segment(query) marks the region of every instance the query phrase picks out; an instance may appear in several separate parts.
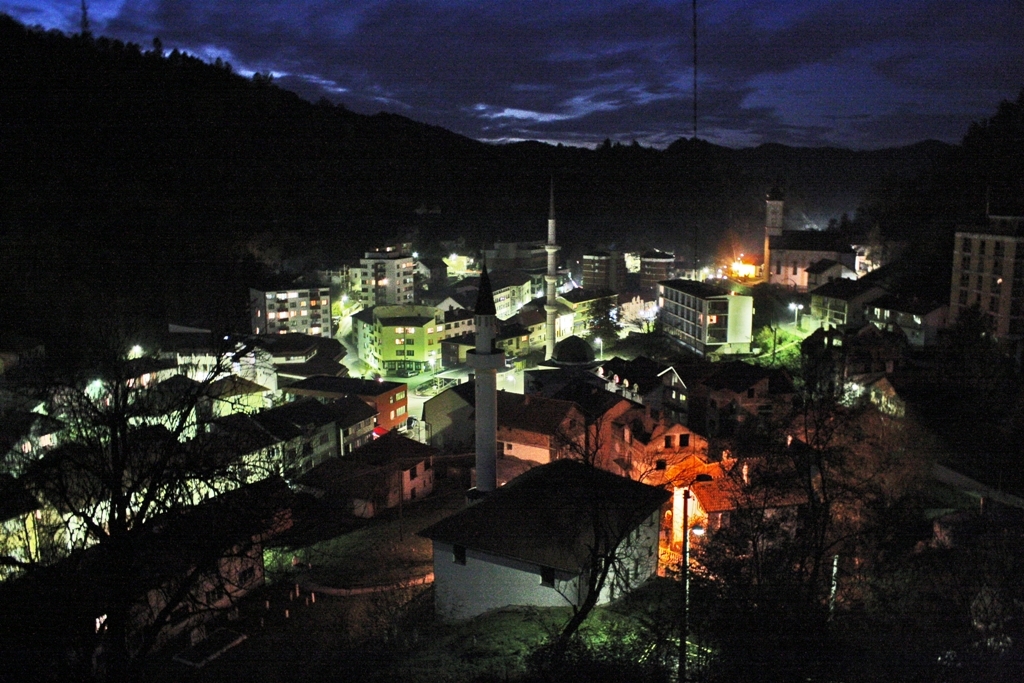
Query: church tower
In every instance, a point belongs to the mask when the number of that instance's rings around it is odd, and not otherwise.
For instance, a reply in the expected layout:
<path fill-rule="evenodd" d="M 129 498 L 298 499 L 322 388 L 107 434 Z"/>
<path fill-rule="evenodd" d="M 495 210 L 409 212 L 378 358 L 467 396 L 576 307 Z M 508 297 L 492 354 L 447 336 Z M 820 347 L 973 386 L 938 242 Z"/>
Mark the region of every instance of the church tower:
<path fill-rule="evenodd" d="M 467 352 L 467 364 L 475 371 L 475 414 L 476 488 L 470 491 L 469 499 L 478 498 L 494 491 L 496 487 L 497 441 L 496 437 L 497 419 L 497 372 L 505 367 L 505 356 L 503 351 L 494 349 L 494 343 L 497 333 L 497 320 L 492 288 L 485 262 L 481 275 L 474 317 L 476 328 L 475 349 Z"/>
<path fill-rule="evenodd" d="M 545 246 L 547 253 L 547 273 L 545 277 L 546 289 L 546 301 L 545 305 L 546 319 L 545 333 L 546 337 L 545 359 L 549 360 L 553 357 L 556 340 L 556 327 L 555 322 L 557 310 L 556 301 L 557 267 L 557 255 L 559 248 L 556 242 L 556 227 L 554 205 L 554 191 L 552 178 L 550 188 L 550 196 L 548 226 L 548 240 Z"/>
<path fill-rule="evenodd" d="M 764 238 L 763 278 L 765 282 L 769 282 L 771 273 L 770 248 L 771 237 L 782 236 L 784 221 L 784 199 L 782 190 L 776 185 L 767 195 L 766 204 L 766 216 Z"/>

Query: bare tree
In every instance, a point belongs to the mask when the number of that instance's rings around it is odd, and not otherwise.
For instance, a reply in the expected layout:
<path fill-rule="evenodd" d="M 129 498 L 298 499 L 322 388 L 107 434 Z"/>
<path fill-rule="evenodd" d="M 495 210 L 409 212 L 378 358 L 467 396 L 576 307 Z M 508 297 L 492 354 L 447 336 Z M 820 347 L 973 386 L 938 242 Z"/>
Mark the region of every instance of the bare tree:
<path fill-rule="evenodd" d="M 244 556 L 268 518 L 253 520 L 236 510 L 234 519 L 203 531 L 209 538 L 195 539 L 199 526 L 179 522 L 198 505 L 243 485 L 245 468 L 239 465 L 239 452 L 224 451 L 225 441 L 190 440 L 190 436 L 203 432 L 204 412 L 199 409 L 212 383 L 231 373 L 232 354 L 240 353 L 238 345 L 226 339 L 213 366 L 200 381 L 190 380 L 175 391 L 144 383 L 140 371 L 146 359 L 134 358 L 127 337 L 114 334 L 87 372 L 77 373 L 49 382 L 49 413 L 64 424 L 59 446 L 28 466 L 21 479 L 63 526 L 60 532 L 80 586 L 95 595 L 95 605 L 104 612 L 91 637 L 81 638 L 80 646 L 89 652 L 102 644 L 104 679 L 118 681 L 133 678 L 136 661 L 157 646 L 161 630 L 193 612 L 187 607 L 218 602 L 209 597 L 234 594 L 222 573 L 225 555 Z M 180 537 L 176 562 L 169 562 L 156 539 L 173 537 L 171 530 Z"/>

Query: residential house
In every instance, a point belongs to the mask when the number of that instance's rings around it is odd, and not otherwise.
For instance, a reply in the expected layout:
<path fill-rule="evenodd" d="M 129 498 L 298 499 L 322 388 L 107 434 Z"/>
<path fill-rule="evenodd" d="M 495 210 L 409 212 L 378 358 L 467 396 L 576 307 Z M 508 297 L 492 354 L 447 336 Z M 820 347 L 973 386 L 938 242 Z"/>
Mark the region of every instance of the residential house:
<path fill-rule="evenodd" d="M 884 331 L 902 333 L 911 347 L 920 348 L 937 344 L 939 330 L 946 328 L 949 305 L 912 297 L 904 297 L 897 295 L 884 295 L 868 303 L 866 311 L 867 321 Z"/>
<path fill-rule="evenodd" d="M 507 456 L 540 463 L 546 463 L 561 457 L 571 457 L 580 450 L 585 421 L 579 407 L 569 401 L 502 391 L 497 391 L 497 434 L 499 457 Z M 449 453 L 472 451 L 475 437 L 475 382 L 470 381 L 450 388 L 427 400 L 423 408 L 423 421 L 429 425 L 430 444 Z"/>
<path fill-rule="evenodd" d="M 870 322 L 859 326 L 851 326 L 844 328 L 818 329 L 801 342 L 801 353 L 805 379 L 825 380 L 837 382 L 851 380 L 861 375 L 876 373 L 892 373 L 898 369 L 904 357 L 907 343 L 905 337 L 899 333 L 882 331 Z"/>
<path fill-rule="evenodd" d="M 715 363 L 713 371 L 691 387 L 691 400 L 704 402 L 705 424 L 697 427 L 703 432 L 712 436 L 731 432 L 740 424 L 755 419 L 760 426 L 768 422 L 781 420 L 790 413 L 796 393 L 792 379 L 784 369 L 762 367 L 739 361 Z"/>
<path fill-rule="evenodd" d="M 405 425 L 408 417 L 408 388 L 406 383 L 391 381 L 319 376 L 308 378 L 286 387 L 284 391 L 288 395 L 313 397 L 323 400 L 339 399 L 348 396 L 355 396 L 375 410 L 377 414 L 376 422 L 377 432 L 382 433 Z"/>
<path fill-rule="evenodd" d="M 667 491 L 626 479 L 572 460 L 561 460 L 527 471 L 478 502 L 419 532 L 432 542 L 434 562 L 434 593 L 436 613 L 445 621 L 467 619 L 494 609 L 515 605 L 545 607 L 580 606 L 587 597 L 592 572 L 601 570 L 604 558 L 615 558 L 597 602 L 603 603 L 620 596 L 644 582 L 657 572 L 659 527 L 662 507 L 671 495 Z"/>
<path fill-rule="evenodd" d="M 683 380 L 672 366 L 658 362 L 644 356 L 639 356 L 631 361 L 616 357 L 604 362 L 596 371 L 599 376 L 606 380 L 608 390 L 619 394 L 626 398 L 659 411 L 664 411 L 669 418 L 686 424 L 688 411 L 687 398 L 688 390 Z"/>
<path fill-rule="evenodd" d="M 323 375 L 341 377 L 348 376 L 347 368 L 340 361 L 347 353 L 340 342 L 334 339 L 298 334 L 281 334 L 260 336 L 256 341 L 269 353 L 278 377 L 278 386 L 283 386 L 308 377 Z"/>
<path fill-rule="evenodd" d="M 421 499 L 433 492 L 434 480 L 433 459 L 438 450 L 393 432 L 389 433 L 355 450 L 344 458 L 325 462 L 307 472 L 298 479 L 299 483 L 330 503 L 341 507 L 345 512 L 361 518 L 372 518 L 382 510 Z"/>
<path fill-rule="evenodd" d="M 498 395 L 497 441 L 499 454 L 545 464 L 560 458 L 580 457 L 585 446 L 584 441 L 585 419 L 579 408 L 571 402 L 538 396 L 525 395 L 501 391 Z"/>
<path fill-rule="evenodd" d="M 831 259 L 822 259 L 809 265 L 806 270 L 807 276 L 807 285 L 808 289 L 813 289 L 821 285 L 840 279 L 846 279 L 857 280 L 857 273 L 845 264 Z"/>
<path fill-rule="evenodd" d="M 689 487 L 692 493 L 689 523 L 691 527 L 699 525 L 712 532 L 736 524 L 738 515 L 753 516 L 764 531 L 764 540 L 769 543 L 786 537 L 793 538 L 801 529 L 809 500 L 807 490 L 791 467 L 783 465 L 778 461 L 750 458 L 738 462 L 723 474 L 708 481 L 697 481 Z M 793 439 L 788 448 L 807 448 L 803 442 Z M 766 533 L 770 527 L 775 533 Z"/>
<path fill-rule="evenodd" d="M 576 288 L 558 296 L 557 301 L 565 305 L 572 313 L 573 318 L 571 334 L 578 336 L 588 336 L 594 318 L 599 315 L 607 315 L 614 312 L 617 306 L 618 298 L 617 294 L 609 289 L 590 289 Z"/>
<path fill-rule="evenodd" d="M 867 304 L 881 297 L 886 293 L 884 289 L 868 279 L 856 280 L 840 279 L 821 285 L 810 292 L 811 300 L 811 316 L 820 321 L 822 326 L 834 326 L 839 327 L 864 323 L 866 319 L 865 310 Z"/>

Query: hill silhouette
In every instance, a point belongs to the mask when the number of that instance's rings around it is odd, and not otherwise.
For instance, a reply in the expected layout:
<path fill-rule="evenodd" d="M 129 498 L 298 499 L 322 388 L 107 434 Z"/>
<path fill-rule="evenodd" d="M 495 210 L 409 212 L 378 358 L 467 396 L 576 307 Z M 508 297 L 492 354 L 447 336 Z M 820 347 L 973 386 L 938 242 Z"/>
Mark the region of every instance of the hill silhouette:
<path fill-rule="evenodd" d="M 790 220 L 820 222 L 913 181 L 957 148 L 934 142 L 873 152 L 764 145 L 739 151 L 683 138 L 664 150 L 608 143 L 594 150 L 535 143 L 490 145 L 392 114 L 361 115 L 324 101 L 312 103 L 275 86 L 268 76 L 241 77 L 228 65 L 114 40 L 30 29 L 0 14 L 0 204 L 0 235 L 6 243 L 3 283 L 20 315 L 30 315 L 58 295 L 73 319 L 39 323 L 46 328 L 93 315 L 98 295 L 130 300 L 155 319 L 196 320 L 196 304 L 244 325 L 246 285 L 266 267 L 268 249 L 329 264 L 364 250 L 399 232 L 417 230 L 424 250 L 437 240 L 464 237 L 472 247 L 500 239 L 542 239 L 549 178 L 555 178 L 561 241 L 576 250 L 612 243 L 625 248 L 656 246 L 709 258 L 726 229 L 757 242 L 766 190 L 780 182 L 786 189 Z"/>

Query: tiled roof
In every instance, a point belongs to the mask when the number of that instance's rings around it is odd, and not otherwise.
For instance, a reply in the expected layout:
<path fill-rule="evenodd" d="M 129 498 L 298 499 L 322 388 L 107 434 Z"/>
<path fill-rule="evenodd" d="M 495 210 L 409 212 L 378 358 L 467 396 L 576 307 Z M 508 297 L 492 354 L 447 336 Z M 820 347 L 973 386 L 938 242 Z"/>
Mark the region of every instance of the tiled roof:
<path fill-rule="evenodd" d="M 377 396 L 404 387 L 404 383 L 344 377 L 326 376 L 313 376 L 290 385 L 282 390 L 288 393 L 307 393 L 311 395 L 321 395 L 328 398 L 345 395 L 368 396 Z"/>

